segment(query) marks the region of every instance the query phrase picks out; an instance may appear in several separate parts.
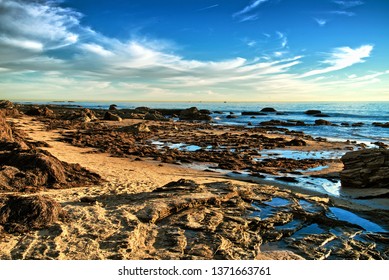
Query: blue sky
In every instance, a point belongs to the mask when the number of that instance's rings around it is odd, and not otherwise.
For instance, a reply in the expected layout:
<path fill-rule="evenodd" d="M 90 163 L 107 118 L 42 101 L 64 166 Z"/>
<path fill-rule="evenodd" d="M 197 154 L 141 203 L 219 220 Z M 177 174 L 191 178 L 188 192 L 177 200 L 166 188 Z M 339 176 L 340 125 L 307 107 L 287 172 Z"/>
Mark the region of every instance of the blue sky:
<path fill-rule="evenodd" d="M 338 101 L 389 100 L 389 1 L 381 0 L 223 0 L 163 0 L 130 1 L 120 0 L 101 1 L 83 0 L 0 0 L 0 99 L 45 100 L 132 100 L 183 101 Z"/>

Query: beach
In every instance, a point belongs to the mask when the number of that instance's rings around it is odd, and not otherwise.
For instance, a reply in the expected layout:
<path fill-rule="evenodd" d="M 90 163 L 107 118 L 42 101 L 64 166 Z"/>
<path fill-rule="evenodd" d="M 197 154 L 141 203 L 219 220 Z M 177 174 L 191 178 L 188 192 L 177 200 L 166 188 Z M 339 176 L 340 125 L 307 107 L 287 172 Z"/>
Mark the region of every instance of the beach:
<path fill-rule="evenodd" d="M 237 259 L 389 259 L 389 200 L 387 187 L 347 188 L 341 186 L 342 158 L 346 153 L 372 148 L 360 141 L 332 141 L 305 133 L 304 126 L 299 123 L 289 121 L 290 126 L 275 121 L 262 124 L 258 121 L 244 126 L 230 123 L 215 123 L 213 119 L 239 114 L 231 112 L 217 112 L 201 108 L 167 108 L 159 110 L 143 106 L 131 109 L 75 107 L 58 104 L 45 105 L 15 104 L 10 103 L 2 109 L 5 129 L 2 133 L 2 161 L 0 199 L 0 259 Z M 37 217 L 19 212 L 11 207 L 13 199 L 38 197 L 42 204 L 54 205 L 44 212 L 50 216 L 44 223 L 36 223 Z M 29 160 L 38 158 L 46 164 L 44 168 L 31 164 L 18 165 L 22 155 Z M 315 121 L 326 117 L 318 117 L 307 130 L 331 125 Z M 386 143 L 384 139 L 373 147 L 385 149 Z M 249 116 L 259 116 L 261 107 Z M 39 168 L 40 176 L 33 176 Z M 385 129 L 383 120 L 379 129 Z"/>

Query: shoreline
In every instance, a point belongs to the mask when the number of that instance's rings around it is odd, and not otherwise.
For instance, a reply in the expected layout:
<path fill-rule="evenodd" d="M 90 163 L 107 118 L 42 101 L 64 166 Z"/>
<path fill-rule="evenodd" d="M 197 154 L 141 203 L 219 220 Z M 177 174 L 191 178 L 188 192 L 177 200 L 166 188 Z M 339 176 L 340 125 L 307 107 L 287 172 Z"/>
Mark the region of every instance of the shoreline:
<path fill-rule="evenodd" d="M 197 234 L 210 234 L 208 238 L 222 236 L 217 242 L 219 247 L 226 242 L 230 244 L 218 258 L 239 258 L 243 259 L 264 258 L 277 258 L 278 251 L 286 252 L 284 257 L 292 259 L 302 256 L 307 259 L 326 258 L 326 254 L 308 250 L 305 237 L 298 237 L 302 246 L 286 244 L 282 236 L 299 236 L 299 230 L 306 228 L 305 223 L 311 219 L 321 225 L 312 234 L 318 238 L 330 223 L 335 223 L 339 231 L 352 226 L 345 221 L 333 218 L 330 209 L 334 211 L 339 207 L 355 211 L 363 217 L 382 225 L 389 220 L 388 211 L 369 209 L 369 205 L 359 205 L 344 198 L 333 197 L 274 180 L 270 182 L 260 178 L 249 182 L 239 180 L 239 168 L 248 168 L 250 163 L 244 156 L 240 162 L 233 162 L 234 152 L 206 150 L 208 142 L 217 139 L 219 147 L 223 147 L 223 135 L 228 131 L 230 138 L 235 140 L 243 154 L 252 154 L 251 143 L 246 139 L 263 132 L 262 142 L 277 146 L 292 140 L 297 136 L 266 131 L 254 131 L 226 126 L 220 129 L 201 124 L 182 122 L 146 121 L 137 119 L 125 119 L 121 121 L 97 121 L 85 124 L 75 122 L 73 127 L 65 128 L 64 123 L 51 117 L 29 117 L 24 115 L 7 119 L 13 128 L 25 132 L 30 142 L 45 142 L 48 146 L 39 148 L 48 151 L 61 161 L 78 164 L 102 176 L 104 183 L 87 187 L 41 190 L 36 194 L 47 195 L 61 204 L 73 221 L 71 225 L 61 220 L 49 228 L 47 237 L 60 247 L 70 243 L 77 247 L 77 242 L 86 242 L 96 250 L 78 255 L 70 255 L 60 248 L 54 259 L 76 259 L 111 258 L 112 253 L 136 259 L 142 258 L 173 259 L 190 258 L 209 259 L 213 250 L 211 244 L 201 243 L 203 247 L 195 249 L 187 247 L 200 238 Z M 196 162 L 193 152 L 165 147 L 152 147 L 148 139 L 182 143 L 181 139 L 189 139 L 190 134 L 198 142 L 200 158 L 209 152 L 208 159 L 217 161 L 230 159 L 235 165 L 220 166 L 237 168 L 233 178 L 208 169 L 201 170 L 188 169 L 182 161 Z M 351 144 L 316 141 L 309 138 L 302 138 L 307 145 L 292 148 L 301 151 L 315 150 L 319 151 L 344 149 Z M 17 251 L 22 249 L 13 247 L 20 241 L 20 237 L 4 233 L 8 241 L 1 240 L 2 233 L 0 227 L 0 243 L 5 246 L 0 258 L 16 257 L 31 258 L 32 247 L 23 253 L 7 257 L 7 249 Z M 122 240 L 121 233 L 130 241 L 131 252 L 124 253 L 114 244 L 107 250 L 103 249 L 110 235 L 115 240 Z M 120 221 L 123 214 L 126 218 L 127 230 L 130 221 L 140 233 L 144 232 L 152 242 L 140 239 L 133 229 L 129 235 L 123 233 L 123 220 L 120 226 L 115 225 L 114 220 Z M 277 252 L 263 252 L 254 246 L 256 238 L 262 235 L 261 244 L 276 244 Z M 132 127 L 145 123 L 151 132 L 120 132 L 121 127 Z M 261 235 L 249 233 L 253 230 L 241 225 L 261 227 L 268 223 L 273 225 Z M 90 227 L 101 244 L 93 243 L 92 238 L 79 233 Z M 116 229 L 116 237 L 99 226 L 93 224 L 99 221 Z M 300 162 L 280 159 L 291 172 Z M 124 141 L 121 145 L 128 145 L 129 155 L 113 143 L 113 139 Z M 230 232 L 226 227 L 228 223 L 234 223 L 234 227 L 242 227 L 242 233 Z M 27 240 L 36 243 L 36 230 L 26 234 Z M 319 160 L 305 162 L 304 166 L 319 166 L 324 163 Z M 234 241 L 238 234 L 248 234 L 246 241 Z M 278 199 L 289 201 L 286 205 L 271 205 Z M 279 172 L 277 167 L 264 167 L 266 172 Z M 68 231 L 78 236 L 79 241 L 63 234 Z M 112 144 L 102 150 L 105 137 Z M 280 227 L 295 223 L 296 229 L 287 229 Z M 174 238 L 175 244 L 167 245 L 165 238 Z M 252 253 L 244 253 L 246 246 L 253 246 Z M 339 172 L 339 164 L 326 172 Z M 120 135 L 133 135 L 129 142 Z M 162 253 L 155 251 L 156 245 L 163 247 Z M 38 258 L 51 258 L 36 252 Z M 11 192 L 2 192 L 0 196 L 7 197 Z M 275 215 L 264 217 L 268 210 Z M 337 255 L 342 256 L 343 252 L 339 246 Z M 133 201 L 134 206 L 127 205 L 125 201 Z M 319 215 L 319 210 L 327 212 L 325 216 Z M 175 208 L 182 208 L 184 212 L 175 212 Z M 327 235 L 328 240 L 333 240 L 335 236 Z M 353 259 L 362 254 L 356 251 Z M 288 171 L 279 175 L 288 177 Z M 177 201 L 170 200 L 173 193 Z M 283 141 L 273 142 L 282 136 Z M 386 233 L 378 233 L 384 239 Z M 152 222 L 147 227 L 144 221 Z M 173 246 L 174 251 L 165 246 Z M 90 129 L 93 140 L 88 134 Z M 387 198 L 384 206 L 389 205 Z M 254 217 L 260 217 L 261 223 Z M 82 215 L 87 219 L 82 222 Z M 89 140 L 87 145 L 82 141 Z M 170 182 L 172 189 L 167 188 Z M 367 234 L 362 230 L 361 235 Z"/>

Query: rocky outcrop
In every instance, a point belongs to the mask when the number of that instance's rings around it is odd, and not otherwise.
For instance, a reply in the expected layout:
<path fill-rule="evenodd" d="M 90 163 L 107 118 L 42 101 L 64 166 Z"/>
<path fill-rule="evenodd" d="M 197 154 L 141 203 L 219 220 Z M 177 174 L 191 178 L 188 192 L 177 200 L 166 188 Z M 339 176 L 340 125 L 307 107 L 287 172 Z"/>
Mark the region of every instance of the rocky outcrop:
<path fill-rule="evenodd" d="M 268 112 L 272 113 L 277 112 L 277 110 L 271 107 L 266 107 L 262 109 L 261 108 L 261 112 Z"/>
<path fill-rule="evenodd" d="M 54 111 L 48 108 L 49 107 L 44 107 L 42 108 L 37 106 L 33 106 L 35 107 L 32 107 L 25 112 L 26 115 L 33 116 L 53 117 L 55 116 Z"/>
<path fill-rule="evenodd" d="M 112 111 L 118 110 L 117 109 L 117 105 L 116 104 L 112 104 L 109 106 L 109 110 Z"/>
<path fill-rule="evenodd" d="M 146 113 L 144 117 L 145 120 L 164 121 L 168 121 L 168 119 L 163 116 L 160 112 L 156 111 L 151 111 L 147 113 Z"/>
<path fill-rule="evenodd" d="M 319 120 L 315 120 L 315 125 L 332 125 L 332 123 L 326 120 L 322 119 L 317 119 Z"/>
<path fill-rule="evenodd" d="M 110 112 L 106 112 L 104 116 L 104 120 L 115 121 L 122 121 L 122 118 L 116 114 L 114 114 Z"/>
<path fill-rule="evenodd" d="M 340 175 L 342 184 L 342 187 L 363 188 L 389 188 L 389 150 L 381 149 L 368 149 L 346 153 L 341 159 L 344 165 L 344 168 Z"/>
<path fill-rule="evenodd" d="M 179 119 L 184 120 L 189 120 L 193 121 L 197 120 L 202 121 L 208 121 L 212 120 L 212 117 L 202 111 L 197 109 L 196 107 L 191 107 L 180 112 L 179 117 Z"/>
<path fill-rule="evenodd" d="M 372 124 L 372 125 L 378 127 L 389 128 L 389 122 L 383 123 L 375 122 L 373 123 Z"/>
<path fill-rule="evenodd" d="M 306 113 L 305 114 L 311 115 L 315 115 L 323 113 L 319 110 L 308 110 L 304 112 Z"/>
<path fill-rule="evenodd" d="M 59 203 L 50 198 L 42 196 L 36 195 L 27 197 L 21 196 L 13 196 L 9 197 L 4 206 L 0 208 L 0 224 L 4 226 L 5 230 L 9 232 L 15 232 L 22 233 L 30 230 L 46 228 L 59 219 L 64 213 Z"/>
<path fill-rule="evenodd" d="M 21 190 L 35 191 L 44 187 L 51 188 L 64 188 L 69 187 L 82 186 L 99 183 L 101 179 L 99 175 L 88 171 L 77 164 L 70 164 L 61 161 L 56 158 L 47 151 L 31 149 L 32 150 L 23 150 L 15 149 L 10 151 L 4 151 L 0 153 L 0 191 Z"/>
<path fill-rule="evenodd" d="M 0 141 L 13 141 L 12 132 L 11 128 L 7 122 L 6 121 L 5 114 L 5 110 L 0 110 Z"/>

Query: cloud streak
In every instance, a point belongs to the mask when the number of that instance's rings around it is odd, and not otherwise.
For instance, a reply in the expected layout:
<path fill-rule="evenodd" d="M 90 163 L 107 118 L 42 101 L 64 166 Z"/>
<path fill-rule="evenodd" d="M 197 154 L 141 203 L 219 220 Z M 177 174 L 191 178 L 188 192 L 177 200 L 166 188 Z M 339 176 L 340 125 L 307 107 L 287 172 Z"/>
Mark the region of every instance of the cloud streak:
<path fill-rule="evenodd" d="M 327 73 L 340 70 L 358 63 L 362 63 L 366 61 L 362 59 L 369 57 L 371 52 L 373 49 L 373 45 L 364 45 L 358 48 L 354 49 L 347 47 L 343 47 L 337 48 L 330 54 L 328 59 L 322 62 L 325 64 L 331 65 L 321 69 L 317 69 L 307 72 L 300 76 L 303 78 Z"/>

